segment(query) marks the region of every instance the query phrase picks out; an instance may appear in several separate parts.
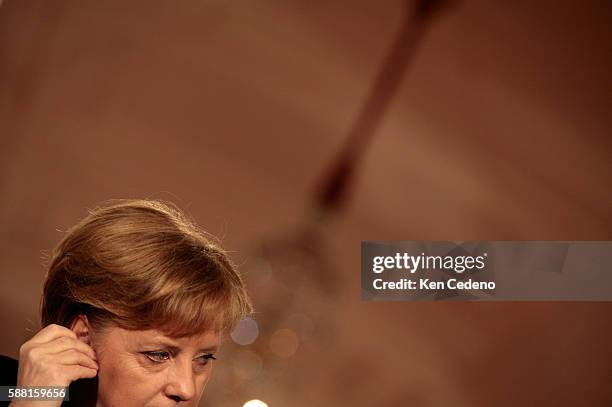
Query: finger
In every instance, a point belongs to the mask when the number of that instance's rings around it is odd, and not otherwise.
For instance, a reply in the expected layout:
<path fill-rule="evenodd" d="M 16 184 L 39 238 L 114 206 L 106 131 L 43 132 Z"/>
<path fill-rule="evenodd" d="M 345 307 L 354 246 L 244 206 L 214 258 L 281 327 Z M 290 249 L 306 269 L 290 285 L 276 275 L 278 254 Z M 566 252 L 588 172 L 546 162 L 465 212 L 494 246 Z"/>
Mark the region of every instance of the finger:
<path fill-rule="evenodd" d="M 98 372 L 97 369 L 94 369 L 78 365 L 73 365 L 71 366 L 66 366 L 64 372 L 70 382 L 76 381 L 76 380 L 84 378 L 92 378 L 96 376 Z"/>
<path fill-rule="evenodd" d="M 71 330 L 65 327 L 55 324 L 50 324 L 41 330 L 32 338 L 28 342 L 32 344 L 40 344 L 44 343 L 49 342 L 60 337 L 71 337 L 77 339 L 76 334 Z"/>
<path fill-rule="evenodd" d="M 98 369 L 98 363 L 86 354 L 79 351 L 75 349 L 69 349 L 51 356 L 56 363 L 64 365 L 82 365 L 80 366 L 96 369 Z"/>
<path fill-rule="evenodd" d="M 60 337 L 44 345 L 46 352 L 50 354 L 56 354 L 64 351 L 70 349 L 75 349 L 87 355 L 93 359 L 97 360 L 96 354 L 92 347 L 85 343 L 77 339 L 70 337 Z"/>

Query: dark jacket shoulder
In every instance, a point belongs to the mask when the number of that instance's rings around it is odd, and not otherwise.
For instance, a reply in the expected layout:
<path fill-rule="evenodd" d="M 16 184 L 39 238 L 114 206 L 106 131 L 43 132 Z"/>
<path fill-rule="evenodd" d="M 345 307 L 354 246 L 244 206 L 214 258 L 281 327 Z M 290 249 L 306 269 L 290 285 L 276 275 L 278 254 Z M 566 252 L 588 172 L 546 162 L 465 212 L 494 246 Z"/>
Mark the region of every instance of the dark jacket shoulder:
<path fill-rule="evenodd" d="M 0 355 L 0 385 L 5 386 L 12 386 L 16 385 L 17 381 L 18 367 L 18 361 L 8 356 Z"/>
<path fill-rule="evenodd" d="M 8 356 L 0 355 L 0 386 L 15 386 L 17 382 L 18 368 L 18 361 Z M 7 401 L 0 401 L 0 407 L 8 406 L 11 403 Z"/>

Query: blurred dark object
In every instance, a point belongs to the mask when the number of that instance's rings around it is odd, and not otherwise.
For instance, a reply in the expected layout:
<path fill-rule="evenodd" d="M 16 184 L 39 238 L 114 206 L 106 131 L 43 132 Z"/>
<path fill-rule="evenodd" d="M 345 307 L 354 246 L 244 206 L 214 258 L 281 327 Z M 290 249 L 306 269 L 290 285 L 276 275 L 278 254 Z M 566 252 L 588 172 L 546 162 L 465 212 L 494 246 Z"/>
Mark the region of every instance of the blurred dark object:
<path fill-rule="evenodd" d="M 349 131 L 343 148 L 322 178 L 321 182 L 316 191 L 315 205 L 321 217 L 329 216 L 337 213 L 348 201 L 351 186 L 355 181 L 356 171 L 368 147 L 376 135 L 376 131 L 403 78 L 415 56 L 424 34 L 433 17 L 439 14 L 447 5 L 447 0 L 418 0 L 406 2 L 402 25 L 370 89 L 368 96 Z"/>

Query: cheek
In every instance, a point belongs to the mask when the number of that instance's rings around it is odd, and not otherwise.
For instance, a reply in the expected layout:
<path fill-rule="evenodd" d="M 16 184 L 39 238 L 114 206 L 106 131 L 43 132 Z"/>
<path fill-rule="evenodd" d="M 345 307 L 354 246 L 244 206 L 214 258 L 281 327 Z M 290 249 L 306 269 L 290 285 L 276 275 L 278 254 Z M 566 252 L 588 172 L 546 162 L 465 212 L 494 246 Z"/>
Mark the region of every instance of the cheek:
<path fill-rule="evenodd" d="M 211 377 L 212 373 L 212 366 L 208 367 L 207 367 L 203 374 L 199 375 L 198 378 L 197 383 L 199 384 L 201 392 L 204 391 Z"/>
<path fill-rule="evenodd" d="M 196 397 L 195 404 L 193 405 L 197 405 L 202 398 L 205 398 L 206 391 L 205 390 L 208 382 L 210 378 L 210 372 L 206 372 L 208 373 L 197 375 L 195 380 L 196 392 Z"/>
<path fill-rule="evenodd" d="M 131 355 L 126 355 L 119 353 L 108 353 L 104 354 L 99 354 L 98 357 L 100 367 L 98 375 L 99 382 L 98 387 L 98 399 L 106 406 L 142 406 L 144 402 L 153 398 L 162 391 L 164 380 L 164 372 L 152 372 L 146 369 Z"/>

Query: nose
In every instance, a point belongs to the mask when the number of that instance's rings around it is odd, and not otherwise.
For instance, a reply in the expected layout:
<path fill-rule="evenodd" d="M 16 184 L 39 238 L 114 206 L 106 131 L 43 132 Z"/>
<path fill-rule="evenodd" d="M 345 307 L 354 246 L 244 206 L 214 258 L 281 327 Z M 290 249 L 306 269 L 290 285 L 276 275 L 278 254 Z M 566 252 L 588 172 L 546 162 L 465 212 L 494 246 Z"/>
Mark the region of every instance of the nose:
<path fill-rule="evenodd" d="M 168 373 L 168 380 L 164 390 L 166 396 L 175 401 L 187 401 L 191 400 L 195 397 L 196 391 L 195 376 L 193 372 L 191 363 L 181 362 L 177 359 L 175 359 L 175 363 Z"/>

